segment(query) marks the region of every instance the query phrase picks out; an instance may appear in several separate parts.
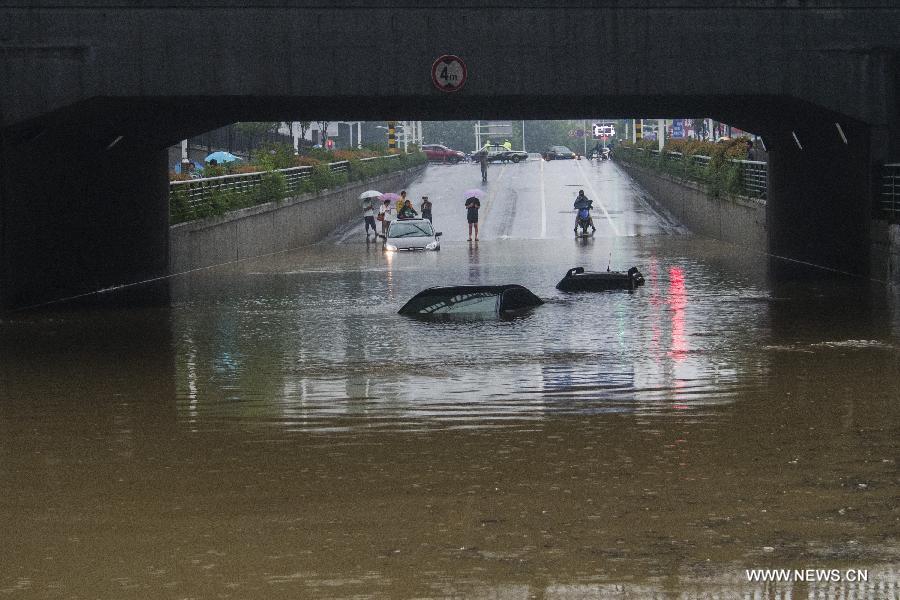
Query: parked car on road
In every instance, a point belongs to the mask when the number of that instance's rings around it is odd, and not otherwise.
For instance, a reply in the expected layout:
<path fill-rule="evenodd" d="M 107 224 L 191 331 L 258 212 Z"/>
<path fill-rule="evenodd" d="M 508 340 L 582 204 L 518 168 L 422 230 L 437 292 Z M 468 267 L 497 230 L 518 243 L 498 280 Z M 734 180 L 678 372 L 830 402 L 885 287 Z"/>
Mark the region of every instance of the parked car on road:
<path fill-rule="evenodd" d="M 391 221 L 384 247 L 386 251 L 393 252 L 400 250 L 440 250 L 440 237 L 443 232 L 435 232 L 430 222 L 425 219 L 407 219 Z"/>
<path fill-rule="evenodd" d="M 455 150 L 439 144 L 426 144 L 422 146 L 422 150 L 426 155 L 429 161 L 449 162 L 454 164 L 466 160 L 466 156 L 463 152 Z"/>
<path fill-rule="evenodd" d="M 543 160 L 568 159 L 576 159 L 576 154 L 568 148 L 563 146 L 552 146 L 541 153 Z"/>
<path fill-rule="evenodd" d="M 524 151 L 510 150 L 503 146 L 499 145 L 489 145 L 476 152 L 473 158 L 477 161 L 483 152 L 487 152 L 487 158 L 488 162 L 501 162 L 505 163 L 510 162 L 517 163 L 528 159 L 528 153 Z"/>

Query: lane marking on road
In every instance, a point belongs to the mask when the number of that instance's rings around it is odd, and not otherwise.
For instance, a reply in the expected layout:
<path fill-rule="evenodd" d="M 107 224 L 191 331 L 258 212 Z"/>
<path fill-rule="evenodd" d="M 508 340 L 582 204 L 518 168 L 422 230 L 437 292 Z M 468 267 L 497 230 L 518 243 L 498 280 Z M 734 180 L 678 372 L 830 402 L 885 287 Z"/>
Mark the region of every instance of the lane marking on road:
<path fill-rule="evenodd" d="M 586 184 L 590 191 L 594 200 L 595 205 L 599 205 L 599 206 L 615 236 L 620 237 L 621 234 L 616 226 L 612 221 L 610 216 L 604 204 L 601 202 L 600 197 L 591 183 L 590 180 L 589 174 L 585 173 L 584 169 L 581 164 L 581 161 L 576 161 L 579 169 L 585 177 Z"/>
<path fill-rule="evenodd" d="M 544 161 L 542 157 L 540 164 L 540 187 L 541 209 L 541 238 L 546 238 L 547 232 L 547 224 L 546 201 L 544 179 Z"/>
<path fill-rule="evenodd" d="M 479 219 L 480 229 L 483 229 L 493 203 L 493 201 L 497 188 L 493 188 L 486 198 L 484 210 Z M 500 173 L 495 181 L 499 183 L 506 171 L 507 165 L 504 164 L 501 166 Z"/>

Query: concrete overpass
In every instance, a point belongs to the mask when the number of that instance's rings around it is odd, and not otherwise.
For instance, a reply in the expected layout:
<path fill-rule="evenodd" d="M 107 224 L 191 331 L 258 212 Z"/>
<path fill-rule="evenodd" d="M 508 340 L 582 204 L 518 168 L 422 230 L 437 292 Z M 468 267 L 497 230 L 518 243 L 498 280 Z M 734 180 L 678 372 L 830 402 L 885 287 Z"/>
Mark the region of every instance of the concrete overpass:
<path fill-rule="evenodd" d="M 194 0 L 189 3 L 118 0 L 0 0 L 0 228 L 0 304 L 8 307 L 131 281 L 166 270 L 167 196 L 165 148 L 180 139 L 237 120 L 528 118 L 710 116 L 762 134 L 770 151 L 769 223 L 772 252 L 850 270 L 864 271 L 876 164 L 900 156 L 900 9 L 894 0 L 517 0 L 433 0 L 423 3 L 400 0 L 260 0 L 253 2 Z M 468 63 L 468 81 L 461 91 L 448 95 L 432 87 L 431 62 L 445 52 L 461 56 Z"/>

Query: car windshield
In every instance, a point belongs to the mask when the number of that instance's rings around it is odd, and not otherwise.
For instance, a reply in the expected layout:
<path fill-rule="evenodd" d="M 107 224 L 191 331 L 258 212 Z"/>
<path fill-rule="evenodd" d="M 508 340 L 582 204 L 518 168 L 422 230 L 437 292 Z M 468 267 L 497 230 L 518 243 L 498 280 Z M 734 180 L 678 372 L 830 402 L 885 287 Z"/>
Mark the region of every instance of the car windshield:
<path fill-rule="evenodd" d="M 553 147 L 553 150 L 557 152 L 564 152 L 568 153 L 572 151 L 568 149 L 568 148 L 560 146 L 555 146 L 557 147 Z"/>
<path fill-rule="evenodd" d="M 391 223 L 389 234 L 389 238 L 424 237 L 432 237 L 434 232 L 430 223 L 426 221 L 420 222 L 408 222 L 396 221 Z"/>

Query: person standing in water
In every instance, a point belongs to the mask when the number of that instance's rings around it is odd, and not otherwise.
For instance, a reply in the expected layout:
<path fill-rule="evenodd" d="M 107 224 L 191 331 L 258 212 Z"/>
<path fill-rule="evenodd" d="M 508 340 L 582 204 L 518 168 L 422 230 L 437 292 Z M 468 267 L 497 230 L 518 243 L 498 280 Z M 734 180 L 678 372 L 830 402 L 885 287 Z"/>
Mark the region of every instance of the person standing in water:
<path fill-rule="evenodd" d="M 382 237 L 386 238 L 390 225 L 390 224 L 394 217 L 394 208 L 391 204 L 391 200 L 386 199 L 381 207 L 379 211 L 379 215 L 382 221 Z"/>
<path fill-rule="evenodd" d="M 432 222 L 432 204 L 428 197 L 429 196 L 422 196 L 422 202 L 420 207 L 422 218 L 426 219 L 430 222 Z"/>
<path fill-rule="evenodd" d="M 479 231 L 478 226 L 478 220 L 480 205 L 480 200 L 474 196 L 467 199 L 465 206 L 467 210 L 468 231 L 469 233 L 468 241 L 472 241 L 473 226 L 475 235 L 474 240 L 478 242 L 478 235 Z"/>
<path fill-rule="evenodd" d="M 363 204 L 363 211 L 366 236 L 369 237 L 369 227 L 377 237 L 378 233 L 376 226 L 375 217 L 375 211 L 374 200 L 371 198 L 367 198 Z"/>

